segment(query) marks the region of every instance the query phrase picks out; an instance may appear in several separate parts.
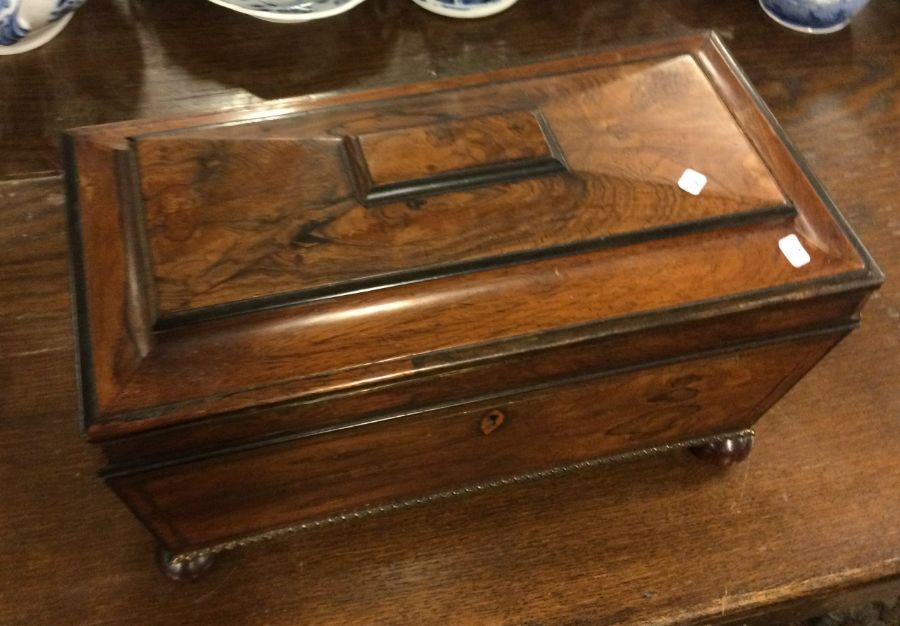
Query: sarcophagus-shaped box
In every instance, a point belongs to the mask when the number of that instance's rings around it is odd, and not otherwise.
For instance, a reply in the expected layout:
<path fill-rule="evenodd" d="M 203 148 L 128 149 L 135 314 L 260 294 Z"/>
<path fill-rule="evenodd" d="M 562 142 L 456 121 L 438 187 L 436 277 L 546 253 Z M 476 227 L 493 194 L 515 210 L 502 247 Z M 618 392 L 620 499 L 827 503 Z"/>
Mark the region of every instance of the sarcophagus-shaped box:
<path fill-rule="evenodd" d="M 66 136 L 85 433 L 107 453 L 106 480 L 183 568 L 222 548 L 297 527 L 379 511 L 676 445 L 741 455 L 754 422 L 857 323 L 859 309 L 881 275 L 714 35 L 427 83 L 285 101 L 254 109 L 177 119 L 129 122 L 74 130 Z"/>

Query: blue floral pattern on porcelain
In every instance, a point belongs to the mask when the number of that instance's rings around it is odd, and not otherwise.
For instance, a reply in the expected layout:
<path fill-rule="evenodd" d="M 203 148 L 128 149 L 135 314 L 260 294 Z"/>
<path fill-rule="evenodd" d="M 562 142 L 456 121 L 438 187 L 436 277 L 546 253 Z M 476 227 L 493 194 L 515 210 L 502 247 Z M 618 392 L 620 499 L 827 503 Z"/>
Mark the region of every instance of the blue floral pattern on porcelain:
<path fill-rule="evenodd" d="M 46 20 L 35 28 L 32 24 L 27 26 L 21 20 L 19 12 L 22 6 L 27 0 L 0 0 L 0 46 L 10 46 L 19 42 L 32 32 L 56 22 L 79 7 L 86 0 L 54 0 Z"/>
<path fill-rule="evenodd" d="M 428 10 L 442 15 L 454 17 L 485 17 L 502 11 L 513 5 L 518 0 L 412 0 L 417 4 Z"/>
<path fill-rule="evenodd" d="M 365 0 L 209 0 L 214 3 L 247 15 L 270 21 L 284 23 L 301 22 L 335 16 L 355 7 Z M 419 5 L 436 13 L 458 17 L 479 17 L 489 15 L 504 10 L 513 4 L 518 0 L 413 0 Z"/>
<path fill-rule="evenodd" d="M 852 18 L 870 0 L 760 0 L 760 4 L 769 16 L 786 27 L 804 32 L 819 33 L 835 32 L 846 26 Z"/>
<path fill-rule="evenodd" d="M 283 23 L 292 23 L 303 22 L 335 16 L 351 9 L 365 0 L 209 0 L 214 3 L 244 14 L 268 21 Z"/>
<path fill-rule="evenodd" d="M 279 14 L 309 14 L 337 9 L 348 3 L 352 0 L 245 0 L 228 0 L 229 4 L 251 10 Z"/>
<path fill-rule="evenodd" d="M 26 27 L 19 21 L 18 12 L 18 3 L 11 7 L 11 0 L 0 0 L 0 45 L 11 45 L 18 42 L 27 35 L 30 29 Z"/>
<path fill-rule="evenodd" d="M 78 8 L 86 1 L 84 0 L 57 0 L 54 8 L 51 14 L 51 18 L 50 22 L 54 22 Z"/>

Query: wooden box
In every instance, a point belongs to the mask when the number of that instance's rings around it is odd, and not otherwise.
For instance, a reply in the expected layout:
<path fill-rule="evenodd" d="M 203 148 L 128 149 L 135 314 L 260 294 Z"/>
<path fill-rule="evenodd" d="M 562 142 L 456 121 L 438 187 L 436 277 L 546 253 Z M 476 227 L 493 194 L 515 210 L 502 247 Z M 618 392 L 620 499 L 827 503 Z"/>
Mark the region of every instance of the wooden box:
<path fill-rule="evenodd" d="M 277 533 L 594 465 L 612 458 L 686 445 L 726 463 L 748 453 L 753 423 L 858 323 L 859 308 L 883 277 L 715 36 L 706 35 L 477 75 L 369 91 L 297 98 L 252 109 L 177 119 L 129 122 L 72 130 L 66 139 L 84 432 L 106 452 L 105 481 L 159 539 L 172 576 L 196 575 L 217 551 Z"/>

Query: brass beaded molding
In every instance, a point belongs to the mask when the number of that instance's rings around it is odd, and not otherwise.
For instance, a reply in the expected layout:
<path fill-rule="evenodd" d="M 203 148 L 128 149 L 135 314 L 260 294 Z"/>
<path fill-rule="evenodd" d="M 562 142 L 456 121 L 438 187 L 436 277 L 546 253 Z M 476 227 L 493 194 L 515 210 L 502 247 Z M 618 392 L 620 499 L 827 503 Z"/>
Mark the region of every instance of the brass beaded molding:
<path fill-rule="evenodd" d="M 173 556 L 170 562 L 174 565 L 186 561 L 209 556 L 295 532 L 325 526 L 352 519 L 360 519 L 390 511 L 402 510 L 413 506 L 484 491 L 501 486 L 526 482 L 573 472 L 610 463 L 643 457 L 743 436 L 755 437 L 755 429 L 749 428 L 743 430 L 632 451 L 615 455 L 575 462 L 567 465 L 510 476 L 443 491 L 428 495 L 388 503 L 381 505 L 364 507 L 324 518 L 300 523 L 234 540 L 197 550 L 190 551 Z"/>

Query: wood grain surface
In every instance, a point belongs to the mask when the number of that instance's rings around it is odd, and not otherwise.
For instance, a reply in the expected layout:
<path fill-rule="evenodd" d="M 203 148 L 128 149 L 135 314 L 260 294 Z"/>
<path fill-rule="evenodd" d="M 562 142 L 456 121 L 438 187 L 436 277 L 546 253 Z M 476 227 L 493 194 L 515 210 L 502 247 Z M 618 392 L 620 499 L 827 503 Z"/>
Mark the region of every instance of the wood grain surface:
<path fill-rule="evenodd" d="M 0 622 L 113 624 L 188 621 L 245 624 L 447 623 L 512 624 L 778 623 L 761 614 L 774 610 L 784 619 L 812 614 L 841 600 L 900 589 L 898 378 L 900 374 L 900 294 L 890 277 L 900 272 L 896 180 L 900 127 L 900 6 L 875 0 L 844 33 L 813 39 L 781 29 L 765 19 L 754 2 L 603 2 L 580 0 L 554 4 L 525 0 L 495 19 L 462 23 L 439 19 L 407 3 L 371 1 L 340 18 L 299 28 L 252 22 L 209 4 L 91 0 L 54 43 L 32 53 L 0 62 L 0 122 L 0 241 L 0 374 L 5 392 L 0 400 L 0 552 Z M 723 33 L 739 61 L 887 272 L 889 280 L 867 307 L 863 329 L 842 344 L 763 420 L 754 452 L 744 465 L 722 473 L 679 454 L 642 460 L 301 534 L 223 558 L 207 580 L 194 586 L 174 586 L 151 568 L 151 541 L 131 516 L 91 475 L 101 461 L 77 436 L 64 228 L 56 140 L 59 130 L 84 123 L 242 106 L 265 99 L 411 81 L 585 52 L 631 40 L 712 27 Z M 307 46 L 321 52 L 314 63 L 298 63 L 298 32 Z"/>
<path fill-rule="evenodd" d="M 585 329 L 567 329 L 556 334 L 554 342 L 543 350 L 529 350 L 528 342 L 513 342 L 505 354 L 496 346 L 478 346 L 429 355 L 416 363 L 418 369 L 433 375 L 412 378 L 399 383 L 379 386 L 364 394 L 350 392 L 313 397 L 308 400 L 217 416 L 214 420 L 197 420 L 131 437 L 121 437 L 102 442 L 104 451 L 114 467 L 121 469 L 155 461 L 170 461 L 179 457 L 201 455 L 217 448 L 258 443 L 267 437 L 286 437 L 349 424 L 347 416 L 356 416 L 359 423 L 410 412 L 409 408 L 460 404 L 473 398 L 524 390 L 546 382 L 587 375 L 632 370 L 647 363 L 664 364 L 688 355 L 747 346 L 765 336 L 780 341 L 816 329 L 834 328 L 832 320 L 848 320 L 852 326 L 861 294 L 851 293 L 844 296 L 817 298 L 790 306 L 770 306 L 759 311 L 737 312 L 714 320 L 701 319 L 653 329 L 585 341 Z M 479 362 L 460 371 L 441 372 L 460 358 L 461 354 Z M 113 423 L 104 429 L 110 434 L 118 433 Z M 845 330 L 846 321 L 834 330 Z"/>
<path fill-rule="evenodd" d="M 752 421 L 840 339 L 844 333 L 827 333 L 756 348 L 736 349 L 641 371 L 576 381 L 452 408 L 392 419 L 240 453 L 110 478 L 110 485 L 174 554 L 232 541 L 384 503 L 399 502 L 598 458 L 750 428 Z"/>
<path fill-rule="evenodd" d="M 303 99 L 284 100 L 278 116 L 261 106 L 210 124 L 210 116 L 83 127 L 66 134 L 66 169 L 85 432 L 96 441 L 121 431 L 143 461 L 103 470 L 114 490 L 178 561 L 322 519 L 408 502 L 616 455 L 746 430 L 858 322 L 858 308 L 882 279 L 876 267 L 791 152 L 717 35 L 709 33 L 485 74 L 322 99 L 312 106 Z M 582 352 L 609 340 L 643 355 L 621 370 L 583 369 L 562 336 L 581 334 Z M 794 333 L 737 336 L 739 312 L 764 318 L 761 310 L 797 319 Z M 366 402 L 413 381 L 434 391 L 431 405 L 397 403 L 386 413 Z M 189 425 L 205 440 L 201 450 L 181 445 L 159 454 L 158 426 Z M 516 420 L 487 447 L 469 426 L 471 410 Z M 684 324 L 704 319 L 712 336 L 732 330 L 701 354 L 692 338 L 678 344 Z M 336 403 L 350 395 L 360 406 L 322 424 L 306 408 Z M 519 387 L 523 360 L 540 370 L 562 367 L 569 377 L 538 377 Z M 483 364 L 488 353 L 492 385 L 467 388 L 459 383 Z M 181 290 L 194 316 L 172 320 L 172 285 Z M 789 262 L 779 248 L 790 237 L 809 252 L 804 263 Z M 236 424 L 279 424 L 273 431 L 234 440 Z M 279 274 L 298 283 L 290 300 L 271 306 L 280 293 Z M 644 351 L 662 332 L 676 339 L 667 352 Z M 493 432 L 501 422 L 481 416 L 481 432 Z M 125 284 L 105 280 L 114 262 Z M 202 311 L 208 296 L 223 312 Z M 690 174 L 703 180 L 697 189 L 683 182 Z"/>
<path fill-rule="evenodd" d="M 367 173 L 369 187 L 398 186 L 428 177 L 443 176 L 500 165 L 515 166 L 524 162 L 553 158 L 553 151 L 538 113 L 531 111 L 513 111 L 498 115 L 486 115 L 458 120 L 448 120 L 424 126 L 375 131 L 350 138 L 358 144 L 363 167 Z"/>
<path fill-rule="evenodd" d="M 332 292 L 349 291 L 360 282 L 390 284 L 379 276 L 426 269 L 432 274 L 447 273 L 446 266 L 598 240 L 608 237 L 774 208 L 787 203 L 775 180 L 698 65 L 687 53 L 641 62 L 640 57 L 660 54 L 653 49 L 617 66 L 617 54 L 596 60 L 610 67 L 549 67 L 532 79 L 516 81 L 511 74 L 422 87 L 422 94 L 395 93 L 377 98 L 364 93 L 342 106 L 284 102 L 283 111 L 302 111 L 300 115 L 283 114 L 270 121 L 253 112 L 243 124 L 237 114 L 224 128 L 189 119 L 168 122 L 175 130 L 159 134 L 140 132 L 133 144 L 147 226 L 155 299 L 161 316 L 262 297 L 327 288 Z M 673 185 L 689 165 L 708 176 L 703 193 L 694 197 Z M 343 164 L 352 163 L 358 190 L 354 193 Z M 519 108 L 536 108 L 547 131 L 532 114 Z"/>
<path fill-rule="evenodd" d="M 880 280 L 775 130 L 717 38 L 700 34 L 541 64 L 388 89 L 284 101 L 277 116 L 267 106 L 243 112 L 79 128 L 67 135 L 66 149 L 75 257 L 87 432 L 94 439 L 236 411 L 390 383 L 422 374 L 419 364 L 436 352 L 459 355 L 458 368 L 469 366 L 462 348 L 520 341 L 540 349 L 549 330 L 611 322 L 606 334 L 618 332 L 616 321 L 645 316 L 647 328 L 670 323 L 675 316 L 722 316 L 728 307 L 749 308 L 872 287 Z M 481 157 L 483 169 L 498 165 L 462 130 L 477 124 L 527 124 L 519 107 L 539 109 L 530 126 L 566 171 L 526 172 L 522 181 L 481 180 L 471 164 Z M 376 156 L 386 134 L 421 143 L 423 171 L 447 151 L 436 138 L 442 133 L 460 142 L 447 167 L 468 171 L 464 192 L 447 179 L 427 189 L 417 188 L 407 154 Z M 372 177 L 369 159 L 375 159 L 375 184 L 409 184 L 414 195 L 374 206 L 350 192 L 352 177 Z M 787 262 L 777 243 L 788 236 L 801 237 L 812 258 L 800 267 Z M 690 194 L 677 186 L 688 165 L 709 175 L 702 194 Z M 223 307 L 174 321 L 166 316 L 206 305 Z M 514 165 L 518 158 L 506 153 L 500 165 Z M 131 145 L 132 163 L 123 158 L 124 145 Z M 475 122 L 472 112 L 496 112 Z M 411 181 L 390 180 L 403 170 Z M 431 125 L 404 125 L 430 117 Z"/>

